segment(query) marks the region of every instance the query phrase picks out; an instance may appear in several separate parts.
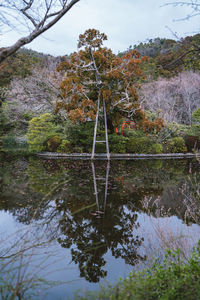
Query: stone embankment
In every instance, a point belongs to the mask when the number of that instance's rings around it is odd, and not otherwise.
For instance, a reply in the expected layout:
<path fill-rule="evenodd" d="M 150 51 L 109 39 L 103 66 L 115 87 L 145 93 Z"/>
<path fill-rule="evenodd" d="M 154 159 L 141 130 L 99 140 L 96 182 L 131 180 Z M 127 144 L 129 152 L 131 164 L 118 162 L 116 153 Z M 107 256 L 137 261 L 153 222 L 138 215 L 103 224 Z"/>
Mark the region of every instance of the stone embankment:
<path fill-rule="evenodd" d="M 126 159 L 124 160 L 133 159 L 174 159 L 191 158 L 196 157 L 200 158 L 200 153 L 196 154 L 192 153 L 172 153 L 152 154 L 115 154 L 111 153 L 110 155 L 110 159 Z M 38 156 L 46 158 L 50 158 L 54 159 L 58 158 L 62 158 L 83 159 L 91 159 L 91 154 L 89 153 L 61 153 L 47 152 L 43 152 L 41 153 L 37 153 Z M 96 153 L 94 159 L 107 159 L 107 154 L 105 153 Z"/>

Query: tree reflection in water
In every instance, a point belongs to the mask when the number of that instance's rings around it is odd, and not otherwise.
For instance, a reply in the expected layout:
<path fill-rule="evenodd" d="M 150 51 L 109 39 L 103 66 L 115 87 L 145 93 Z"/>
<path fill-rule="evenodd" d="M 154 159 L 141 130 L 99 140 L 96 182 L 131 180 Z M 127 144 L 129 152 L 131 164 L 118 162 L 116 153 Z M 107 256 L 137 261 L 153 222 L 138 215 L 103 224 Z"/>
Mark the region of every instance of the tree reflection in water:
<path fill-rule="evenodd" d="M 89 210 L 87 209 L 73 213 L 73 207 L 77 207 L 79 199 L 76 195 L 73 195 L 72 206 L 71 204 L 72 213 L 69 212 L 69 206 L 67 201 L 61 201 L 57 200 L 57 208 L 61 213 L 65 212 L 59 222 L 59 227 L 61 235 L 58 240 L 62 247 L 71 248 L 72 260 L 77 264 L 79 264 L 80 276 L 91 282 L 98 282 L 101 278 L 106 276 L 107 272 L 104 268 L 106 262 L 103 256 L 110 250 L 115 258 L 123 258 L 127 264 L 134 265 L 145 258 L 138 254 L 137 251 L 144 239 L 133 235 L 134 229 L 137 229 L 139 225 L 137 221 L 137 214 L 132 212 L 125 208 L 120 198 L 116 198 L 113 202 L 106 204 L 108 185 L 108 175 L 110 166 L 108 162 L 105 176 L 96 177 L 94 163 L 92 163 L 93 178 L 94 184 L 94 191 L 90 197 L 91 204 L 96 200 L 96 205 Z M 98 179 L 104 182 L 100 185 L 100 190 L 98 193 Z M 112 189 L 110 189 L 110 193 L 112 193 Z"/>
<path fill-rule="evenodd" d="M 94 187 L 94 196 L 96 196 L 97 211 L 92 212 L 92 211 L 85 210 L 80 213 L 69 214 L 65 214 L 59 222 L 60 231 L 62 235 L 58 240 L 62 247 L 70 248 L 71 246 L 72 260 L 77 264 L 79 264 L 80 273 L 81 277 L 85 277 L 89 282 L 98 282 L 101 277 L 105 277 L 107 273 L 103 268 L 106 263 L 104 256 L 110 249 L 114 258 L 123 258 L 127 264 L 134 265 L 145 258 L 138 254 L 137 251 L 144 239 L 132 233 L 138 228 L 139 224 L 137 221 L 137 214 L 130 211 L 123 206 L 120 202 L 120 198 L 116 198 L 113 202 L 106 205 L 109 167 L 109 163 L 107 164 L 106 179 L 104 183 L 105 187 L 105 191 L 101 188 L 101 194 L 103 194 L 103 209 L 101 212 L 100 193 L 98 193 L 96 181 L 97 180 L 93 162 L 92 164 Z M 58 200 L 59 211 L 67 211 L 66 202 L 60 204 Z M 74 195 L 73 200 L 74 204 L 77 200 Z"/>
<path fill-rule="evenodd" d="M 104 161 L 97 161 L 91 166 L 91 162 L 85 161 L 47 160 L 32 159 L 13 162 L 9 172 L 6 162 L 2 163 L 1 186 L 2 196 L 0 197 L 1 209 L 7 210 L 13 214 L 18 221 L 27 224 L 35 222 L 46 228 L 47 237 L 56 239 L 63 248 L 70 248 L 73 261 L 79 266 L 80 276 L 91 282 L 97 282 L 107 275 L 106 266 L 106 253 L 110 252 L 114 258 L 121 258 L 128 264 L 133 266 L 146 258 L 140 250 L 145 241 L 142 234 L 139 230 L 140 225 L 138 221 L 139 214 L 144 213 L 159 218 L 176 216 L 187 224 L 200 224 L 199 178 L 200 180 L 199 167 L 196 161 L 179 160 L 175 161 L 111 161 L 111 166 Z M 99 180 L 100 177 L 107 180 Z"/>

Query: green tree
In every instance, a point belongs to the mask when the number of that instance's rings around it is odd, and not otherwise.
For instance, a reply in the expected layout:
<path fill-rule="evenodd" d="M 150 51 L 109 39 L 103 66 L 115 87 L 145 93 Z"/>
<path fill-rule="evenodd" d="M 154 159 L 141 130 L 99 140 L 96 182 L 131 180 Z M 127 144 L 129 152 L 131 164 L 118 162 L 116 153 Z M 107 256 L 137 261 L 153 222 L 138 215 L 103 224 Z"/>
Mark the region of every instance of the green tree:
<path fill-rule="evenodd" d="M 29 146 L 30 151 L 35 151 L 37 152 L 45 150 L 47 141 L 54 136 L 56 136 L 58 131 L 59 131 L 59 126 L 55 125 L 53 122 L 53 115 L 49 114 L 50 113 L 46 113 L 38 117 L 34 117 L 33 119 L 29 121 L 29 125 L 27 135 L 27 139 Z"/>

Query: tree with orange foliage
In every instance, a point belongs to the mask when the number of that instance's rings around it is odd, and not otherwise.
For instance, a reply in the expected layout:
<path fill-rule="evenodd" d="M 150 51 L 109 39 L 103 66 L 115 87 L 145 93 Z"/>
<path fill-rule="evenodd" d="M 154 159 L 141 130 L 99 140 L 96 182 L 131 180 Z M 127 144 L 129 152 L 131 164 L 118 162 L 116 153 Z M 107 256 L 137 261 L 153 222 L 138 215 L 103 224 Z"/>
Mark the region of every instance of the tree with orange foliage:
<path fill-rule="evenodd" d="M 108 129 L 114 133 L 114 127 L 119 125 L 122 118 L 127 118 L 132 120 L 136 123 L 147 119 L 138 102 L 138 95 L 137 90 L 139 87 L 139 81 L 144 78 L 140 68 L 141 64 L 147 60 L 147 57 L 141 57 L 138 51 L 132 50 L 121 57 L 116 56 L 110 49 L 102 47 L 103 41 L 107 40 L 107 36 L 95 29 L 89 29 L 84 34 L 80 35 L 78 45 L 79 51 L 71 54 L 69 58 L 58 66 L 57 70 L 64 72 L 63 79 L 60 86 L 62 100 L 58 101 L 56 105 L 55 112 L 64 109 L 67 113 L 69 118 L 74 122 L 79 121 L 84 122 L 95 119 L 97 108 L 97 99 L 104 99 L 106 104 Z"/>

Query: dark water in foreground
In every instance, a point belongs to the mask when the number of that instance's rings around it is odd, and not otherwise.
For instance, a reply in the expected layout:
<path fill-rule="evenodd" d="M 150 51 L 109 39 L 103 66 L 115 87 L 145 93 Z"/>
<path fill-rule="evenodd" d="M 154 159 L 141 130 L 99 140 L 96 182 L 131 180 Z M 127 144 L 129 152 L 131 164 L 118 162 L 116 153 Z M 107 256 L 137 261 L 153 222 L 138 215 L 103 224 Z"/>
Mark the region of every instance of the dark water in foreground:
<path fill-rule="evenodd" d="M 125 277 L 132 269 L 137 270 L 146 265 L 155 257 L 162 258 L 164 249 L 182 247 L 185 257 L 200 238 L 200 163 L 195 160 L 149 160 L 127 161 L 113 161 L 109 164 L 105 161 L 95 161 L 93 165 L 90 161 L 66 160 L 46 160 L 34 158 L 15 159 L 3 157 L 0 162 L 0 286 L 4 287 L 2 297 L 8 294 L 12 287 L 21 284 L 21 290 L 25 292 L 25 299 L 30 299 L 32 289 L 38 293 L 32 299 L 69 299 L 78 288 L 84 291 L 99 289 L 99 283 L 114 282 L 121 277 Z M 48 288 L 44 297 L 42 298 L 47 283 L 38 278 L 56 282 L 55 286 Z"/>

